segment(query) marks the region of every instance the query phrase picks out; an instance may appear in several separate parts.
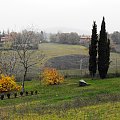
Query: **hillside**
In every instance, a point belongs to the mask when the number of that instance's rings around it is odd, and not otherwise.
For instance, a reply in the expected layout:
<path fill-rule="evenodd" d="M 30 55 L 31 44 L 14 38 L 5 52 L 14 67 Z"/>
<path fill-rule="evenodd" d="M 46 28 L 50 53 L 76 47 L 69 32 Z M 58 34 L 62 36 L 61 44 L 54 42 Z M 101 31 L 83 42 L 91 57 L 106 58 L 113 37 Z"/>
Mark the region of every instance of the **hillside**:
<path fill-rule="evenodd" d="M 80 68 L 80 60 L 83 59 L 81 69 L 85 69 L 82 74 L 84 74 L 88 73 L 88 56 L 89 56 L 88 52 L 88 48 L 85 47 L 80 45 L 73 45 L 61 44 L 47 43 L 43 43 L 39 45 L 39 49 L 36 54 L 39 54 L 40 50 L 41 51 L 45 54 L 45 58 L 43 63 L 45 63 L 47 67 L 54 67 L 58 69 L 66 70 L 68 70 L 63 73 L 68 74 L 74 74 L 80 75 L 81 71 L 79 70 Z M 120 55 L 119 53 L 115 53 L 111 52 L 111 57 L 110 62 L 111 60 L 109 72 L 111 73 L 115 73 L 117 68 L 118 73 L 119 72 L 120 60 Z M 33 76 L 34 76 L 33 73 L 39 70 L 40 66 L 39 64 L 35 67 L 37 68 L 33 68 L 32 75 Z M 84 59 L 85 55 L 87 59 Z M 116 62 L 117 60 L 117 64 Z"/>
<path fill-rule="evenodd" d="M 61 56 L 74 54 L 87 55 L 88 55 L 88 48 L 85 47 L 80 45 L 72 45 L 62 44 L 48 43 L 43 43 L 39 45 L 39 50 L 42 50 L 45 55 L 49 58 Z"/>
<path fill-rule="evenodd" d="M 44 60 L 33 67 L 29 69 L 27 76 L 28 81 L 29 80 L 38 78 L 40 73 L 41 68 L 43 68 L 45 63 L 50 59 L 56 57 L 58 57 L 68 55 L 88 55 L 88 49 L 86 47 L 78 45 L 71 45 L 57 44 L 45 43 L 41 43 L 43 44 L 39 44 L 39 48 L 38 50 L 34 52 L 35 53 L 31 55 L 32 61 L 34 61 L 36 57 L 34 56 L 39 56 L 39 53 L 40 55 L 42 50 L 42 52 L 45 56 Z M 19 72 L 17 76 L 19 80 L 21 79 L 22 69 L 20 75 Z M 19 67 L 16 68 L 20 69 L 20 66 L 21 65 L 18 65 Z M 48 67 L 50 67 L 49 65 Z"/>
<path fill-rule="evenodd" d="M 85 47 L 80 45 L 72 45 L 62 44 L 48 43 L 43 43 L 39 45 L 39 50 L 43 51 L 43 52 L 45 55 L 46 56 L 45 59 L 49 59 L 51 58 L 63 56 L 68 55 L 78 55 L 89 56 L 88 51 L 89 53 L 88 48 Z M 112 63 L 115 63 L 116 56 L 118 60 L 119 58 L 120 60 L 120 54 L 118 53 L 111 52 L 111 56 L 110 54 L 111 57 L 110 57 L 112 61 Z M 36 52 L 39 53 L 39 52 L 40 51 Z"/>
<path fill-rule="evenodd" d="M 86 55 L 80 55 L 78 54 L 74 55 L 70 54 L 72 55 L 68 55 L 56 57 L 50 59 L 45 63 L 45 67 L 51 67 L 55 68 L 59 70 L 65 70 L 74 69 L 87 69 L 88 67 L 88 61 L 89 57 Z M 81 68 L 80 68 L 80 64 L 81 64 Z M 82 59 L 82 64 L 81 62 Z"/>
<path fill-rule="evenodd" d="M 63 68 L 67 70 L 68 69 L 70 74 L 71 74 L 70 69 L 71 71 L 75 70 L 73 71 L 80 69 L 80 60 L 83 59 L 82 65 L 81 67 L 82 69 L 86 68 L 86 72 L 88 72 L 88 58 L 86 59 L 83 58 L 88 56 L 89 56 L 88 52 L 88 48 L 84 47 L 85 46 L 76 45 L 72 45 L 58 44 L 44 43 L 39 46 L 39 49 L 43 51 L 44 54 L 45 52 L 46 58 L 45 62 L 48 67 L 50 66 L 55 67 L 58 69 L 62 69 L 63 71 Z M 110 59 L 111 63 L 110 61 L 110 67 L 109 72 L 111 73 L 115 73 L 117 68 L 118 73 L 119 72 L 120 62 L 120 55 L 119 53 L 115 53 L 111 52 Z M 80 74 L 80 71 L 76 73 L 76 74 Z M 84 67 L 85 66 L 87 67 Z M 75 75 L 75 72 L 74 73 Z"/>
<path fill-rule="evenodd" d="M 27 97 L 24 93 L 24 96 L 22 97 L 18 94 L 17 98 L 15 98 L 11 94 L 11 99 L 6 98 L 0 102 L 0 119 L 10 119 L 14 120 L 27 119 L 39 119 L 43 120 L 45 119 L 50 120 L 51 116 L 54 120 L 73 120 L 73 118 L 78 119 L 84 120 L 84 118 L 87 120 L 94 119 L 92 118 L 99 120 L 99 118 L 107 120 L 117 120 L 118 117 L 120 117 L 119 113 L 120 109 L 120 101 L 119 103 L 120 97 L 120 84 L 119 80 L 120 78 L 109 78 L 111 79 L 99 80 L 92 80 L 86 79 L 84 80 L 90 84 L 90 86 L 82 87 L 78 87 L 79 81 L 79 79 L 66 79 L 63 84 L 55 86 L 56 85 L 50 86 L 46 86 L 40 83 L 41 82 L 36 80 L 30 81 L 26 81 L 25 83 L 26 87 L 26 91 L 30 92 L 31 90 L 36 91 L 34 90 L 38 90 L 38 94 L 36 96 L 35 94 L 31 96 L 30 93 Z"/>
<path fill-rule="evenodd" d="M 39 50 L 38 50 L 34 52 L 31 57 L 33 61 L 35 60 L 35 56 L 39 55 L 41 52 L 42 51 L 45 55 L 45 57 L 41 65 L 41 62 L 40 62 L 36 65 L 30 69 L 29 68 L 27 79 L 30 80 L 38 77 L 40 73 L 41 68 L 45 67 L 44 66 L 44 64 L 48 67 L 54 67 L 58 69 L 59 70 L 63 70 L 61 71 L 63 74 L 78 75 L 83 74 L 83 75 L 87 73 L 88 75 L 88 59 L 89 55 L 88 54 L 88 48 L 85 47 L 80 45 L 76 45 L 58 44 L 47 43 L 43 43 L 39 45 Z M 118 53 L 111 53 L 111 60 L 109 72 L 112 73 L 120 72 L 119 70 L 120 64 L 120 54 Z M 21 66 L 19 65 L 21 64 L 17 64 L 16 67 L 16 72 L 18 68 L 20 72 L 18 72 L 17 77 L 20 82 L 22 71 L 23 71 Z M 79 70 L 82 69 L 82 71 Z M 82 62 L 81 60 L 82 58 Z M 84 59 L 85 58 L 87 59 Z"/>

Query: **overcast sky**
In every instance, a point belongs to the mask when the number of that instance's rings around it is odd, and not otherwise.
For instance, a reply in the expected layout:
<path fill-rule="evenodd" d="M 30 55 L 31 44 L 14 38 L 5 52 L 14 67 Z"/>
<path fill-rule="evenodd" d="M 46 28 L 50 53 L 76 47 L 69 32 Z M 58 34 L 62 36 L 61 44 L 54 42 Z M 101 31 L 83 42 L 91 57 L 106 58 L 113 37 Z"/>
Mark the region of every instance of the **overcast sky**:
<path fill-rule="evenodd" d="M 93 21 L 94 20 L 95 20 L 98 26 L 98 32 L 100 29 L 102 18 L 104 16 L 105 16 L 106 26 L 107 31 L 110 33 L 114 31 L 120 31 L 120 0 L 0 0 L 0 30 L 8 30 L 6 29 L 15 30 L 20 30 L 31 26 L 35 26 L 36 28 L 43 29 L 47 31 L 47 29 L 58 28 L 58 32 L 60 29 L 67 28 L 72 28 L 77 30 L 77 29 L 86 31 L 91 32 Z"/>

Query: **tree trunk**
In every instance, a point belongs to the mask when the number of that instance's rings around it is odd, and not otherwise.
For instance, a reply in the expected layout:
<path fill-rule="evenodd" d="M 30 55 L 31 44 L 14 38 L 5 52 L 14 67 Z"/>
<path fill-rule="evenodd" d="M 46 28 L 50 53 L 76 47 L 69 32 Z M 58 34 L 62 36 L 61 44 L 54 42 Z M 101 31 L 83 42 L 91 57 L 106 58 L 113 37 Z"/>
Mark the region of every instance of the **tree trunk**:
<path fill-rule="evenodd" d="M 26 91 L 25 90 L 24 85 L 24 83 L 26 79 L 27 72 L 27 68 L 23 68 L 25 69 L 24 73 L 24 77 L 22 81 L 22 92 Z"/>

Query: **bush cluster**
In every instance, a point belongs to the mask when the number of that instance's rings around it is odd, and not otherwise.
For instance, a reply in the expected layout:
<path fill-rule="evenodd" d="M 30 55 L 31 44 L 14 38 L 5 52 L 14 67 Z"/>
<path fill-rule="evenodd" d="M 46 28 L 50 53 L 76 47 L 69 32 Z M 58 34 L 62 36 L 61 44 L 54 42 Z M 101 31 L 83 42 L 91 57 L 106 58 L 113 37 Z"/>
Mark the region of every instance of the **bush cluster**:
<path fill-rule="evenodd" d="M 62 83 L 64 81 L 64 77 L 54 68 L 45 68 L 42 75 L 44 84 L 49 85 L 54 85 Z"/>
<path fill-rule="evenodd" d="M 17 83 L 15 81 L 15 77 L 13 76 L 3 75 L 3 73 L 0 77 L 0 93 L 3 93 L 15 91 L 19 91 L 21 88 L 21 86 L 17 85 Z"/>
<path fill-rule="evenodd" d="M 9 93 L 2 93 L 0 96 L 1 101 L 2 100 L 6 98 L 7 96 L 8 99 L 12 98 L 16 98 L 22 96 L 20 97 L 24 96 L 33 95 L 37 95 L 38 93 L 38 91 L 36 89 L 35 91 L 31 91 L 27 92 L 29 91 L 23 92 L 22 91 L 19 93 L 15 92 L 11 93 L 7 92 Z"/>

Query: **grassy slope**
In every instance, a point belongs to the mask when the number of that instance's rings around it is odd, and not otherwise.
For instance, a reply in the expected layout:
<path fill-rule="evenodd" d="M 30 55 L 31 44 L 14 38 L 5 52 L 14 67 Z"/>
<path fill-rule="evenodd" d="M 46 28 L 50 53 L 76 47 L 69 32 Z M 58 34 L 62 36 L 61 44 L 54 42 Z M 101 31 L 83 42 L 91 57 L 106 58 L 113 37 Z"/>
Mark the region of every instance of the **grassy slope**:
<path fill-rule="evenodd" d="M 53 57 L 68 55 L 74 54 L 83 55 L 88 55 L 88 49 L 86 47 L 78 45 L 71 45 L 59 44 L 47 43 L 43 43 L 39 45 L 39 50 L 37 51 L 33 54 L 32 55 L 31 57 L 33 61 L 34 61 L 36 57 L 35 57 L 36 55 L 41 53 L 41 49 L 45 55 L 45 58 L 43 62 L 42 63 L 43 63 L 49 59 Z M 116 56 L 118 59 L 117 64 L 120 65 L 120 54 L 112 53 L 111 54 L 111 61 L 112 61 L 110 65 L 111 70 L 110 68 L 109 72 L 115 73 L 116 67 L 115 68 L 116 62 Z M 28 76 L 33 76 L 37 77 L 39 73 L 39 68 L 41 67 L 41 62 L 39 63 L 34 67 L 33 67 Z M 81 72 L 78 70 L 68 70 L 63 73 L 74 74 L 78 74 Z M 17 68 L 21 68 L 20 65 L 18 65 L 19 67 Z M 120 67 L 119 65 L 118 68 Z M 84 70 L 83 73 L 84 75 Z M 119 69 L 118 70 L 119 72 Z"/>
<path fill-rule="evenodd" d="M 120 116 L 120 102 L 115 102 L 117 103 L 108 103 L 92 106 L 80 108 L 67 110 L 68 111 L 57 111 L 59 112 L 53 111 L 46 114 L 40 115 L 38 114 L 40 113 L 29 114 L 31 113 L 27 114 L 23 114 L 23 116 L 19 116 L 18 114 L 15 114 L 14 118 L 12 115 L 13 120 L 15 119 L 16 120 L 26 119 L 29 120 L 27 119 L 34 120 L 32 119 L 39 120 L 119 120 Z"/>
<path fill-rule="evenodd" d="M 46 60 L 53 57 L 68 55 L 74 54 L 81 55 L 88 55 L 88 48 L 85 47 L 80 45 L 73 45 L 61 44 L 47 43 L 43 43 L 39 45 L 39 50 L 38 50 L 31 55 L 32 59 L 35 59 L 35 55 L 40 54 L 41 52 L 41 51 L 45 54 L 45 58 Z M 120 66 L 120 54 L 112 53 L 111 54 L 111 62 L 112 60 L 111 64 L 114 65 L 116 64 L 116 58 L 119 60 L 117 61 Z M 7 52 L 6 54 L 8 54 Z"/>
<path fill-rule="evenodd" d="M 44 43 L 39 45 L 39 50 L 42 50 L 45 55 L 46 55 L 45 60 L 44 62 L 53 57 L 56 57 L 61 56 L 74 54 L 83 55 L 88 55 L 88 49 L 86 47 L 78 45 L 72 45 L 60 44 L 48 43 Z M 110 59 L 111 63 L 110 66 L 109 73 L 116 73 L 116 57 L 117 59 L 117 70 L 119 74 L 120 70 L 119 71 L 120 64 L 120 54 L 116 53 L 111 53 Z M 66 70 L 62 72 L 65 74 L 76 75 L 80 75 L 78 74 L 82 71 L 78 70 L 75 70 L 76 69 L 72 70 Z M 89 71 L 83 71 L 82 75 L 83 74 L 84 74 Z"/>
<path fill-rule="evenodd" d="M 83 46 L 78 45 L 74 45 L 58 44 L 48 43 L 44 43 L 39 45 L 39 50 L 42 50 L 43 52 L 46 56 L 45 58 L 46 60 L 53 57 L 68 55 L 74 54 L 85 55 L 89 55 L 88 52 L 88 48 L 87 48 Z M 120 67 L 120 58 L 120 54 L 116 53 L 111 53 L 110 60 L 111 62 L 110 67 L 111 69 L 115 69 L 116 63 L 116 58 L 117 60 L 117 65 L 119 65 L 118 67 Z"/>
<path fill-rule="evenodd" d="M 111 53 L 110 61 L 111 61 L 110 65 L 110 69 L 109 72 L 110 72 L 114 73 L 112 72 L 116 73 L 116 69 L 119 74 L 120 72 L 120 68 L 119 70 L 120 66 L 120 54 L 116 53 Z"/>
<path fill-rule="evenodd" d="M 71 45 L 57 44 L 47 43 L 43 43 L 39 45 L 39 50 L 37 51 L 33 54 L 32 55 L 31 57 L 33 61 L 36 57 L 35 56 L 39 55 L 41 52 L 42 51 L 45 56 L 44 60 L 42 61 L 43 65 L 42 63 L 43 66 L 45 62 L 49 59 L 53 57 L 68 55 L 75 54 L 87 55 L 88 53 L 88 49 L 86 47 L 78 45 Z M 41 66 L 42 68 L 41 63 L 40 61 L 37 65 L 34 66 L 36 67 L 32 67 L 32 73 L 31 70 L 28 76 L 33 77 L 31 76 L 35 76 L 35 79 L 38 75 L 39 73 L 39 69 Z"/>
<path fill-rule="evenodd" d="M 39 50 L 43 51 L 43 52 L 45 55 L 45 61 L 44 62 L 51 58 L 61 56 L 74 54 L 87 55 L 88 55 L 88 49 L 86 47 L 78 45 L 72 45 L 62 44 L 48 43 L 44 43 L 39 45 Z"/>
<path fill-rule="evenodd" d="M 20 117 L 24 117 L 24 119 L 33 119 L 34 117 L 37 119 L 48 119 L 52 117 L 56 120 L 61 116 L 61 120 L 63 117 L 63 120 L 77 118 L 75 119 L 79 118 L 83 119 L 85 116 L 87 120 L 88 119 L 92 116 L 93 117 L 97 117 L 96 119 L 100 117 L 104 117 L 102 118 L 107 119 L 106 117 L 111 118 L 111 116 L 115 117 L 115 115 L 117 116 L 120 110 L 120 102 L 112 104 L 114 103 L 112 102 L 119 101 L 120 97 L 120 84 L 119 80 L 120 78 L 112 78 L 114 79 L 98 80 L 90 80 L 86 79 L 86 81 L 92 85 L 85 87 L 78 87 L 78 80 L 80 79 L 66 79 L 64 83 L 60 85 L 54 86 L 45 86 L 40 84 L 40 81 L 34 81 L 26 82 L 26 90 L 30 91 L 32 88 L 32 90 L 36 90 L 36 88 L 39 92 L 39 94 L 37 95 L 22 97 L 17 98 L 8 100 L 8 99 L 0 101 L 0 110 L 3 117 L 3 112 L 5 112 L 5 116 L 8 116 L 8 112 L 9 113 L 9 117 L 14 115 L 10 115 L 10 114 L 14 114 L 16 119 L 18 117 L 22 118 Z M 24 116 L 20 116 L 23 115 L 24 113 Z"/>
<path fill-rule="evenodd" d="M 108 100 L 108 97 L 104 98 L 106 95 L 115 95 L 119 94 L 120 89 L 120 85 L 119 78 L 113 78 L 115 79 L 97 80 L 85 80 L 91 84 L 92 85 L 85 87 L 78 87 L 78 83 L 79 79 L 67 79 L 63 84 L 54 86 L 49 86 L 41 85 L 40 81 L 28 81 L 24 84 L 26 85 L 25 87 L 26 91 L 37 90 L 39 91 L 39 93 L 36 97 L 36 95 L 32 96 L 29 96 L 21 98 L 12 99 L 8 100 L 4 100 L 0 102 L 0 106 L 4 106 L 12 104 L 17 104 L 26 102 L 30 102 L 34 100 L 34 101 L 46 104 L 56 104 L 63 101 L 63 102 L 67 100 L 67 101 L 74 100 L 76 98 L 83 98 L 81 99 L 91 98 L 95 97 L 96 100 L 96 96 L 99 97 L 101 97 L 101 99 L 105 99 Z"/>
<path fill-rule="evenodd" d="M 11 109 L 11 114 L 15 112 L 21 114 L 22 112 L 26 113 L 28 118 L 24 118 L 26 119 L 30 119 L 28 115 L 28 112 L 30 112 L 30 116 L 31 118 L 35 116 L 35 119 L 44 119 L 45 117 L 49 119 L 49 118 L 53 116 L 54 120 L 55 119 L 61 118 L 54 113 L 50 114 L 46 114 L 40 117 L 39 114 L 41 114 L 40 110 L 41 106 L 51 106 L 50 110 L 56 106 L 59 108 L 60 105 L 65 103 L 68 102 L 73 101 L 73 105 L 75 104 L 74 100 L 81 99 L 75 103 L 79 103 L 78 106 L 86 106 L 86 104 L 91 105 L 93 105 L 91 107 L 77 108 L 73 109 L 73 106 L 70 105 L 71 108 L 64 115 L 64 113 L 60 115 L 66 116 L 62 118 L 66 119 L 67 115 L 68 116 L 70 120 L 72 116 L 74 117 L 81 116 L 85 117 L 83 112 L 86 112 L 92 114 L 94 115 L 92 116 L 101 115 L 104 111 L 107 115 L 109 113 L 108 118 L 110 119 L 112 115 L 113 115 L 113 116 L 112 120 L 114 120 L 114 115 L 117 114 L 120 109 L 120 103 L 115 103 L 116 105 L 112 104 L 111 105 L 111 101 L 119 101 L 120 97 L 120 85 L 119 78 L 113 78 L 115 79 L 97 80 L 86 80 L 92 85 L 82 88 L 83 87 L 78 87 L 78 79 L 69 79 L 65 80 L 64 84 L 59 86 L 46 86 L 40 85 L 40 81 L 34 81 L 26 82 L 26 90 L 30 91 L 32 88 L 32 90 L 36 90 L 36 88 L 39 92 L 39 93 L 36 97 L 36 95 L 13 99 L 0 101 L 0 111 L 2 111 L 6 113 L 10 111 Z M 79 53 L 86 55 L 88 54 L 88 50 L 84 47 L 78 46 L 77 45 L 73 46 L 69 45 L 49 44 L 42 44 L 41 48 L 46 55 L 48 55 L 47 59 L 52 57 L 71 54 L 81 54 Z M 116 62 L 115 61 L 116 54 L 114 53 L 111 54 L 113 60 L 112 64 Z M 96 111 L 96 109 L 100 109 L 100 113 Z M 120 58 L 120 55 L 117 54 L 117 57 Z M 99 102 L 101 105 L 95 105 L 93 104 L 98 104 Z M 116 109 L 117 105 L 118 107 L 117 111 Z M 106 102 L 110 102 L 110 103 L 106 103 Z M 105 116 L 107 116 L 106 115 L 102 115 Z M 27 108 L 29 107 L 30 109 Z"/>
<path fill-rule="evenodd" d="M 76 54 L 87 55 L 88 53 L 88 49 L 86 47 L 78 45 L 73 45 L 59 44 L 45 43 L 39 45 L 39 49 L 43 51 L 43 53 L 45 53 L 48 58 L 59 56 L 69 55 L 72 54 Z"/>
<path fill-rule="evenodd" d="M 43 43 L 39 45 L 39 50 L 42 50 L 48 58 L 54 57 L 67 55 L 76 54 L 84 55 L 88 55 L 88 48 L 85 47 L 80 45 L 72 45 L 62 44 L 48 43 Z M 120 54 L 112 53 L 111 54 L 111 61 L 114 61 L 116 58 L 116 56 L 119 60 L 120 58 Z"/>

